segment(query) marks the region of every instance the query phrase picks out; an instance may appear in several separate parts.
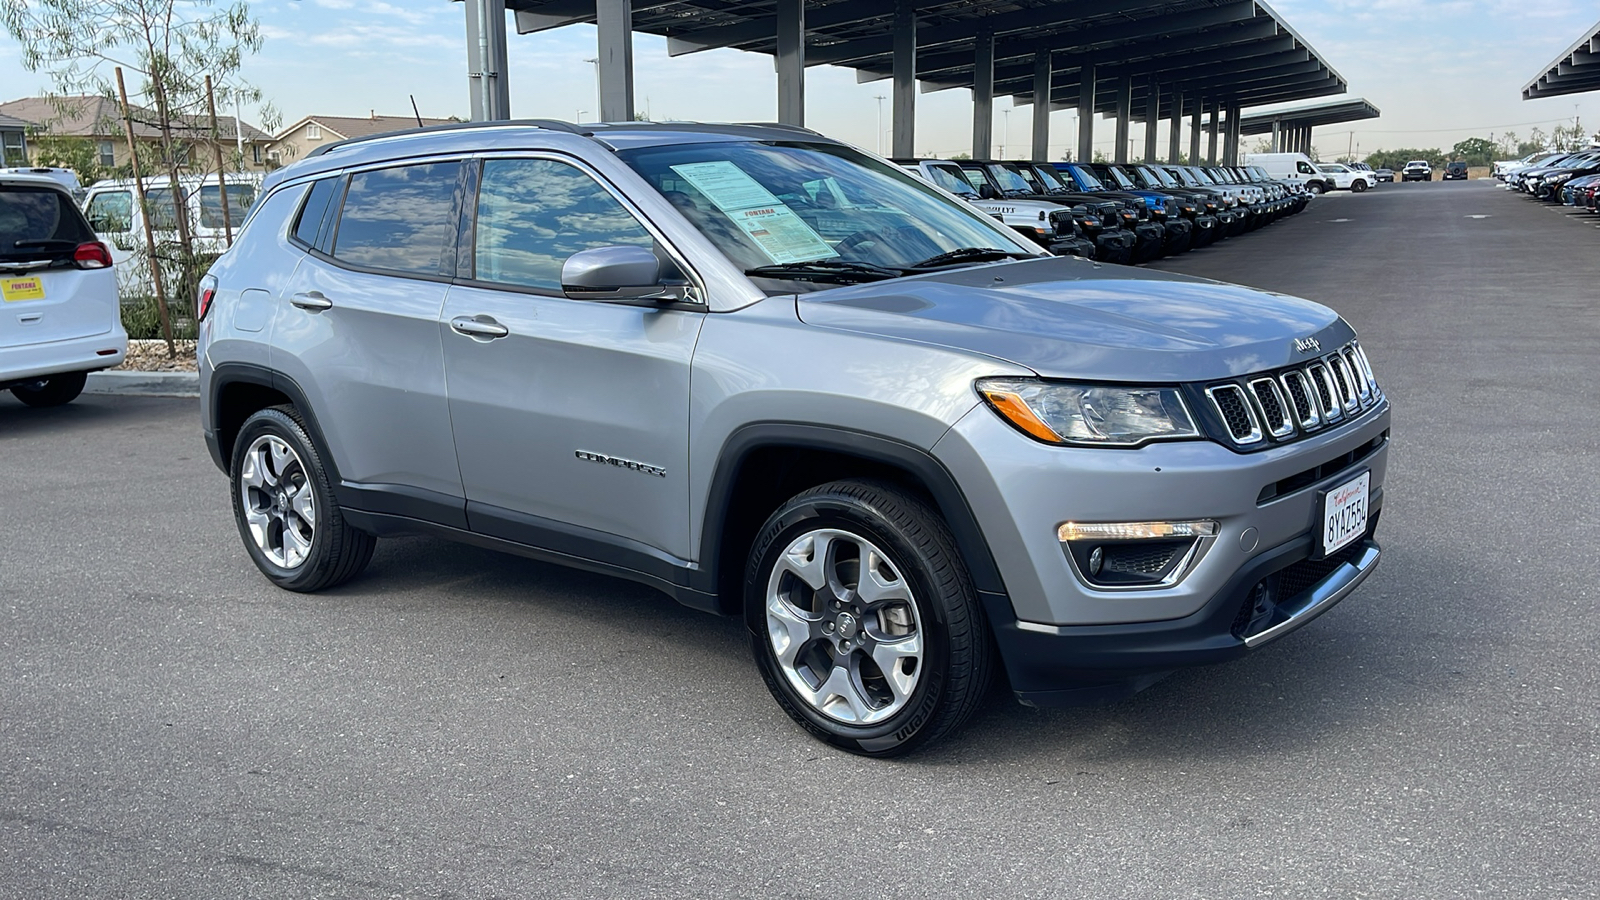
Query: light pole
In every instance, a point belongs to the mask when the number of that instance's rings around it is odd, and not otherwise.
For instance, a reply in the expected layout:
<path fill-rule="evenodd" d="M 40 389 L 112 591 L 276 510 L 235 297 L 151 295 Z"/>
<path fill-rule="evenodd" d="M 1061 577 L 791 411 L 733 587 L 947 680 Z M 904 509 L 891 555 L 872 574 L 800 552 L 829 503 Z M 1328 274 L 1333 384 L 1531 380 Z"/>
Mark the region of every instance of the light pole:
<path fill-rule="evenodd" d="M 577 117 L 574 124 L 583 122 L 583 118 L 587 113 L 589 111 L 579 109 L 577 111 Z"/>
<path fill-rule="evenodd" d="M 876 95 L 875 99 L 877 102 L 877 125 L 876 130 L 878 155 L 883 156 L 883 139 L 882 112 L 883 101 L 886 99 L 886 95 Z"/>
<path fill-rule="evenodd" d="M 1005 147 L 1009 140 L 1009 117 L 1012 109 L 1008 108 L 1003 110 L 1004 116 L 1004 130 L 1000 148 L 1000 158 L 1005 159 Z"/>
<path fill-rule="evenodd" d="M 594 65 L 595 99 L 596 110 L 601 110 L 603 105 L 601 100 L 599 62 L 601 61 L 597 58 L 587 58 L 583 61 Z"/>

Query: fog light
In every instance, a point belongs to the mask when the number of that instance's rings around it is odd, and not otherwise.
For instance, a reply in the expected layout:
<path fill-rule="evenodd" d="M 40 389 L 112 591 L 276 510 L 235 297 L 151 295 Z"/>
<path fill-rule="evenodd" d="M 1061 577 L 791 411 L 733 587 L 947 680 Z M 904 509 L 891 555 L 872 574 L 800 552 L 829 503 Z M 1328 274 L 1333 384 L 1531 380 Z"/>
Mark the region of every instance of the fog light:
<path fill-rule="evenodd" d="M 1103 547 L 1095 547 L 1089 555 L 1088 562 L 1088 574 L 1091 576 L 1098 576 L 1103 566 L 1104 552 Z"/>
<path fill-rule="evenodd" d="M 1067 522 L 1058 527 L 1058 539 L 1063 542 L 1085 540 L 1134 540 L 1191 537 L 1209 537 L 1217 535 L 1218 523 L 1213 520 L 1192 520 L 1188 521 L 1112 523 L 1089 523 Z"/>

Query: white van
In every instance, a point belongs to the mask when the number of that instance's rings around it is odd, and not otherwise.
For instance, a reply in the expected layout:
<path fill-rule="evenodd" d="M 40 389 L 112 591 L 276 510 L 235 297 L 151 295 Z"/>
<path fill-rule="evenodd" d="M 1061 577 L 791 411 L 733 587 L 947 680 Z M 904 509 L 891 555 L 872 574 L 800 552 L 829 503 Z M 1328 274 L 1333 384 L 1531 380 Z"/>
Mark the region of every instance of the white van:
<path fill-rule="evenodd" d="M 1333 178 L 1318 168 L 1306 154 L 1298 152 L 1281 152 L 1277 153 L 1255 153 L 1245 154 L 1240 164 L 1259 166 L 1273 179 L 1303 185 L 1306 191 L 1313 194 L 1322 194 L 1334 188 Z"/>
<path fill-rule="evenodd" d="M 143 213 L 137 206 L 133 179 L 99 181 L 90 187 L 83 202 L 85 216 L 99 238 L 111 247 L 119 284 L 124 300 L 149 293 Z M 179 176 L 196 253 L 215 256 L 227 248 L 221 188 L 215 175 Z M 177 241 L 177 231 L 171 196 L 171 180 L 163 176 L 147 176 L 143 180 L 153 233 L 158 245 Z M 235 174 L 226 176 L 229 220 L 236 236 L 255 198 L 261 181 L 259 175 Z"/>

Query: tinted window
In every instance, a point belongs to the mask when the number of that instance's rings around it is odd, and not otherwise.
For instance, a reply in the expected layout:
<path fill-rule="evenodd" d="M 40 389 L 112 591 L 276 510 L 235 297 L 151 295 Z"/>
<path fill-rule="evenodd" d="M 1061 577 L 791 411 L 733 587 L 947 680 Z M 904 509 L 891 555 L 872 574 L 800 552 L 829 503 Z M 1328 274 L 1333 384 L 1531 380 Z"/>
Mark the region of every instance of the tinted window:
<path fill-rule="evenodd" d="M 86 212 L 92 228 L 97 232 L 106 233 L 117 233 L 131 231 L 131 193 L 127 191 L 115 191 L 98 194 L 90 201 Z"/>
<path fill-rule="evenodd" d="M 453 213 L 459 163 L 448 162 L 406 166 L 363 172 L 352 176 L 343 206 L 333 256 L 355 265 L 430 275 L 440 274 L 442 252 L 453 242 L 455 231 Z"/>
<path fill-rule="evenodd" d="M 341 181 L 336 178 L 326 178 L 314 183 L 301 210 L 293 232 L 294 238 L 299 242 L 309 247 L 317 246 L 317 238 L 330 201 Z"/>
<path fill-rule="evenodd" d="M 200 219 L 202 227 L 220 229 L 224 228 L 224 223 L 221 199 L 222 193 L 218 184 L 203 185 L 200 191 Z M 231 184 L 227 186 L 228 216 L 235 228 L 244 219 L 245 213 L 255 200 L 255 188 L 247 184 Z"/>
<path fill-rule="evenodd" d="M 69 258 L 78 244 L 96 240 L 71 198 L 61 191 L 51 188 L 11 185 L 0 189 L 0 259 L 21 260 L 34 260 L 63 254 Z"/>
<path fill-rule="evenodd" d="M 490 160 L 484 164 L 475 225 L 475 270 L 477 279 L 560 292 L 562 266 L 568 257 L 582 250 L 619 244 L 652 246 L 653 238 L 619 202 L 587 174 L 567 164 L 549 160 Z"/>

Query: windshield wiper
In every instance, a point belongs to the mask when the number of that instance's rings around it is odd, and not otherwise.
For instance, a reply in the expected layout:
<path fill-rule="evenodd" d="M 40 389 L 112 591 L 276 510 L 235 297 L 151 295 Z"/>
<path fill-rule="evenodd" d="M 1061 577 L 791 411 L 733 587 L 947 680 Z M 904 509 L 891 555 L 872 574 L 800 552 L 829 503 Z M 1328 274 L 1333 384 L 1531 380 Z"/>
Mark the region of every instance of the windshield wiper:
<path fill-rule="evenodd" d="M 1030 259 L 1032 255 L 1016 251 L 1009 251 L 997 248 L 977 247 L 965 247 L 939 254 L 906 267 L 909 270 L 918 270 L 959 263 L 999 260 L 1000 259 Z"/>
<path fill-rule="evenodd" d="M 867 263 L 825 259 L 811 261 L 766 265 L 745 270 L 745 275 L 799 281 L 830 282 L 845 284 L 870 282 L 900 277 L 905 273 L 899 270 Z"/>

